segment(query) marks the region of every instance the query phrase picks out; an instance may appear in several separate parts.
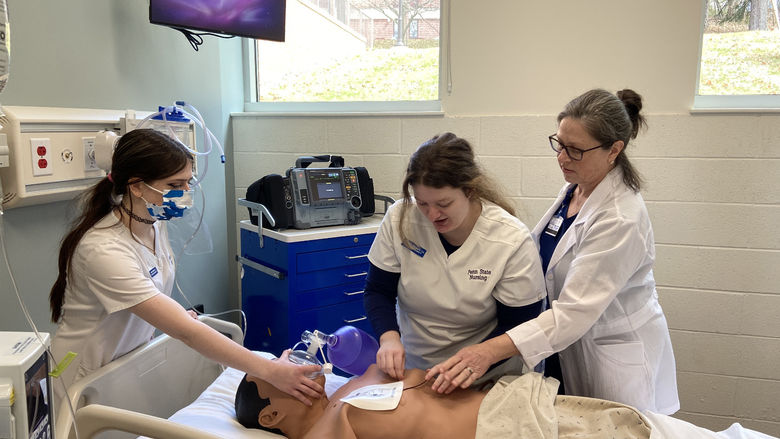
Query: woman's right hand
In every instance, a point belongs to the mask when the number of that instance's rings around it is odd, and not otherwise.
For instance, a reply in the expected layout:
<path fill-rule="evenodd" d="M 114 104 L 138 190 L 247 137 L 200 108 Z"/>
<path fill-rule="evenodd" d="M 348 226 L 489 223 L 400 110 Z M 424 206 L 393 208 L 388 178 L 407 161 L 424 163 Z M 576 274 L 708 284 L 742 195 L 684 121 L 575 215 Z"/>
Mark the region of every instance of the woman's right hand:
<path fill-rule="evenodd" d="M 398 380 L 403 379 L 405 364 L 405 351 L 401 341 L 400 334 L 396 331 L 387 331 L 380 336 L 380 347 L 377 353 L 376 361 L 379 368 L 391 377 Z"/>

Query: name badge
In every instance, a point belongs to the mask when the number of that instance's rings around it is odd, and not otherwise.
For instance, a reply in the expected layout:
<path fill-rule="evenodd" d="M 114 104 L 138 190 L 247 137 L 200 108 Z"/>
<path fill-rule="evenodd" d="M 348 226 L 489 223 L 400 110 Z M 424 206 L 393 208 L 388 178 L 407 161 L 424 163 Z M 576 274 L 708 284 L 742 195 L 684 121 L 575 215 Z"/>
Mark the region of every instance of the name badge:
<path fill-rule="evenodd" d="M 415 243 L 409 240 L 407 240 L 408 242 L 408 246 L 406 243 L 402 243 L 402 246 L 408 249 L 412 252 L 416 254 L 418 256 L 422 258 L 427 251 L 427 250 L 421 247 Z"/>
<path fill-rule="evenodd" d="M 558 233 L 563 222 L 563 217 L 559 215 L 554 215 L 548 223 L 545 229 L 544 233 L 549 235 L 553 237 L 556 237 Z"/>

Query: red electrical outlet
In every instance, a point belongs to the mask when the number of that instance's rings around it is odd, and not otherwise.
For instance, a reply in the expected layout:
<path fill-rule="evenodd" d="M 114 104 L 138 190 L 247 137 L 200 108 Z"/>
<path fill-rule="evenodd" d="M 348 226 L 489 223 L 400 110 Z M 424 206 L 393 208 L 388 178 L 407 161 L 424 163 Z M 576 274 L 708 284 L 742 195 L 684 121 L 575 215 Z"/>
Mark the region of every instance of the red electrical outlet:
<path fill-rule="evenodd" d="M 51 158 L 51 140 L 48 138 L 35 138 L 30 139 L 31 145 L 33 176 L 37 176 L 52 175 L 53 173 Z"/>

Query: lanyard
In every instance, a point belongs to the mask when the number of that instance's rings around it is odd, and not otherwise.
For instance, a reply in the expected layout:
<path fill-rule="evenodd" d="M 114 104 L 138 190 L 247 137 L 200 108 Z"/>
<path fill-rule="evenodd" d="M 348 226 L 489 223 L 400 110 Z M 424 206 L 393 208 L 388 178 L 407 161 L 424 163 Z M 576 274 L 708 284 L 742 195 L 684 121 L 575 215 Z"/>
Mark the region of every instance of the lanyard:
<path fill-rule="evenodd" d="M 553 237 L 557 236 L 559 232 L 564 220 L 564 216 L 568 209 L 576 185 L 568 191 L 566 196 L 562 202 L 559 208 L 555 214 L 550 220 L 545 228 L 544 233 Z"/>

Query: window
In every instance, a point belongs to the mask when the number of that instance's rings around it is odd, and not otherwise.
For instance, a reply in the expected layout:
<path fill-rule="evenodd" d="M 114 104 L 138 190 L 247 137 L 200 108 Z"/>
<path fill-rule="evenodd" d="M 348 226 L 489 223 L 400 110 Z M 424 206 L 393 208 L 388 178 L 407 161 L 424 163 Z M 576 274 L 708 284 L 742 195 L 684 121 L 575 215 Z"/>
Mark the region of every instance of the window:
<path fill-rule="evenodd" d="M 698 109 L 780 108 L 780 33 L 778 9 L 780 0 L 707 0 L 702 35 L 698 84 L 694 107 Z"/>
<path fill-rule="evenodd" d="M 371 108 L 359 104 L 378 104 L 380 108 L 399 110 L 440 111 L 439 94 L 441 7 L 440 0 L 287 0 L 285 42 L 255 41 L 252 51 L 255 59 L 250 61 L 255 72 L 253 83 L 249 85 L 251 95 L 247 110 L 261 110 L 282 111 L 299 109 L 310 111 L 313 103 L 337 103 L 353 105 L 357 108 Z"/>

